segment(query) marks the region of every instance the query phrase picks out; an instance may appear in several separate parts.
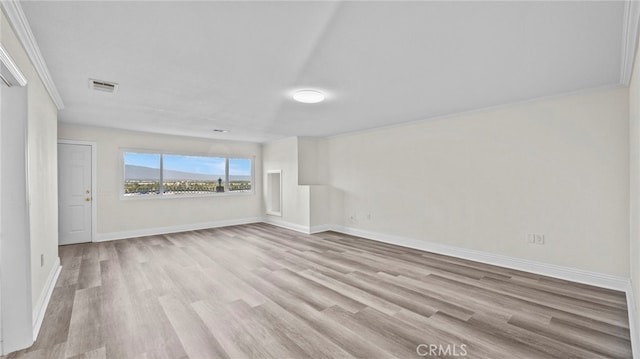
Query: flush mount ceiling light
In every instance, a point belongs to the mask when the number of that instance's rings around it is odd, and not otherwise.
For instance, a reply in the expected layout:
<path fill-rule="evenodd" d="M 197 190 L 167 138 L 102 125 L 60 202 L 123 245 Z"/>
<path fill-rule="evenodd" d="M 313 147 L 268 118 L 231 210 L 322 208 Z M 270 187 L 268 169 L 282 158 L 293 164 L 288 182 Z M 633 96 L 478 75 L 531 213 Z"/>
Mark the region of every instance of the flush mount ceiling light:
<path fill-rule="evenodd" d="M 320 91 L 311 89 L 306 89 L 295 91 L 293 95 L 293 99 L 299 102 L 304 103 L 317 103 L 321 102 L 325 100 L 325 94 Z"/>

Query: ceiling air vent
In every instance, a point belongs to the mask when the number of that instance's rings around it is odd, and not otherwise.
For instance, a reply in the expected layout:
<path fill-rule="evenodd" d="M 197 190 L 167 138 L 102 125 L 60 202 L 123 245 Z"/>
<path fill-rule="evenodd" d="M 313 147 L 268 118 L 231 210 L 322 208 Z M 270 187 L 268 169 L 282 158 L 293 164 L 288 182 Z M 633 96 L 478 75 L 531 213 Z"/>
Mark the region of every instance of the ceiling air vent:
<path fill-rule="evenodd" d="M 115 93 L 119 84 L 111 82 L 106 81 L 91 79 L 89 81 L 89 85 L 92 90 L 110 93 Z"/>

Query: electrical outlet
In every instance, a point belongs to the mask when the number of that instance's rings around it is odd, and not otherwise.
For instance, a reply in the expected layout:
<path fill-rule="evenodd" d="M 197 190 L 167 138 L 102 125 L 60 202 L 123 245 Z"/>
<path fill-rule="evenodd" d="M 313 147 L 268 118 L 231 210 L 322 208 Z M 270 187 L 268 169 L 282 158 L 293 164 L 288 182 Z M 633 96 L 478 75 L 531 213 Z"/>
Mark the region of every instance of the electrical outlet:
<path fill-rule="evenodd" d="M 544 234 L 534 233 L 530 233 L 526 235 L 527 244 L 531 244 L 544 245 L 545 243 L 545 236 Z"/>
<path fill-rule="evenodd" d="M 535 234 L 527 234 L 526 239 L 527 239 L 527 243 L 530 244 L 534 244 L 535 242 Z"/>

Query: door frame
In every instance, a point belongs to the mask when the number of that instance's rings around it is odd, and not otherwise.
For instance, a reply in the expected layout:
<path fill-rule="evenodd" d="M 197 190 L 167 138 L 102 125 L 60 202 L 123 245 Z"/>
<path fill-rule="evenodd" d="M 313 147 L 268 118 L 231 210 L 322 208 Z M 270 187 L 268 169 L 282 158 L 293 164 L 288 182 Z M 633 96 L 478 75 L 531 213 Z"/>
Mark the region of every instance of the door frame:
<path fill-rule="evenodd" d="M 97 156 L 96 154 L 97 150 L 97 144 L 96 142 L 80 140 L 62 139 L 58 139 L 58 144 L 80 145 L 91 146 L 91 178 L 92 176 L 91 187 L 91 242 L 95 242 L 97 237 L 97 196 L 95 191 L 97 187 L 97 168 L 96 164 Z M 58 203 L 60 200 L 58 198 Z"/>

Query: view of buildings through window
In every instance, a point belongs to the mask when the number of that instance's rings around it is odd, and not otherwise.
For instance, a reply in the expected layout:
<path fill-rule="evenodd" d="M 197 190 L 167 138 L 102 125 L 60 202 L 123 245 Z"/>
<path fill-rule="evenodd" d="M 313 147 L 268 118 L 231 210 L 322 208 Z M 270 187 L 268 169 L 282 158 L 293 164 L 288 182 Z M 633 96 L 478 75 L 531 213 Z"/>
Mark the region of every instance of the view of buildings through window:
<path fill-rule="evenodd" d="M 124 196 L 141 196 L 220 193 L 229 192 L 250 192 L 252 188 L 252 180 L 251 159 L 168 154 L 148 153 L 124 152 Z"/>

